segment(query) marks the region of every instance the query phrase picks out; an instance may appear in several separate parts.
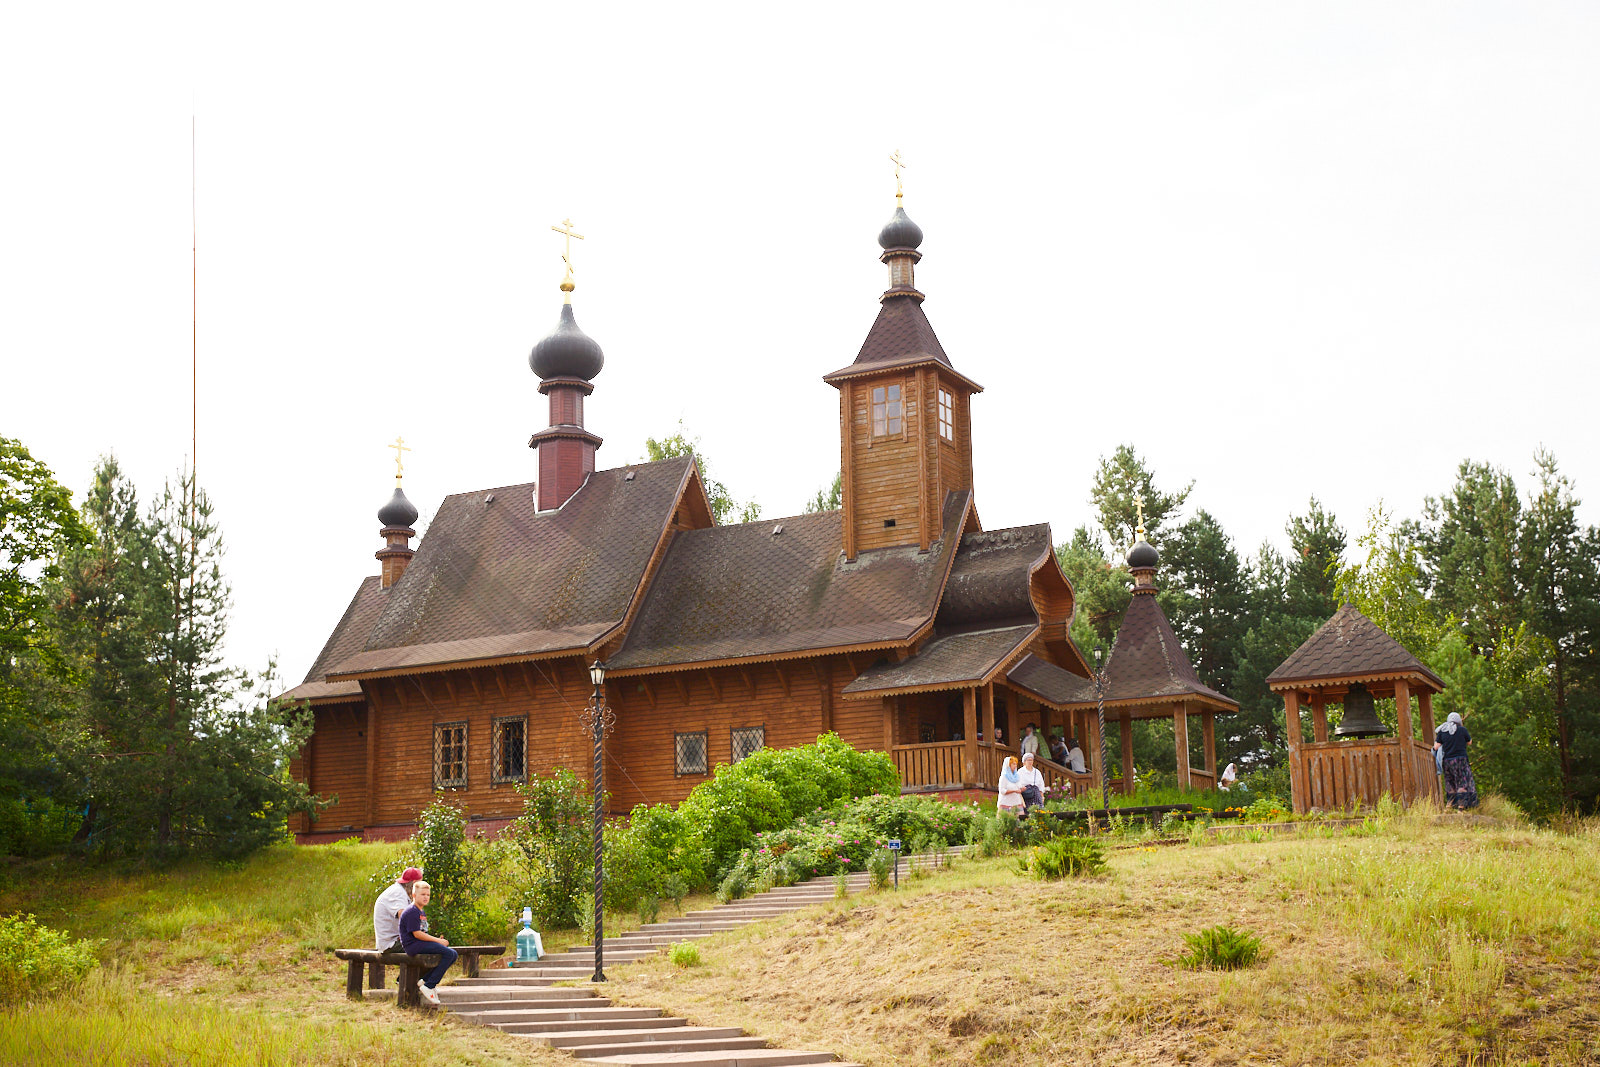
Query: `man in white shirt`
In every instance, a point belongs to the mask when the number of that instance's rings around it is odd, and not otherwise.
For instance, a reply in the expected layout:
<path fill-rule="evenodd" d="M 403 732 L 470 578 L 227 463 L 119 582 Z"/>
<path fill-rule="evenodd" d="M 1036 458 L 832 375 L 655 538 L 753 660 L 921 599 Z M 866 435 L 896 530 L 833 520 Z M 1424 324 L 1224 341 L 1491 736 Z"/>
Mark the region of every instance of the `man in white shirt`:
<path fill-rule="evenodd" d="M 1037 735 L 1035 726 L 1030 723 L 1025 726 L 1024 735 L 1020 743 L 1020 749 L 1023 756 L 1032 755 L 1037 756 L 1040 749 L 1040 740 Z"/>
<path fill-rule="evenodd" d="M 1085 757 L 1077 738 L 1073 738 L 1070 743 L 1067 761 L 1069 768 L 1075 773 L 1081 774 L 1086 773 L 1086 766 Z"/>
<path fill-rule="evenodd" d="M 400 915 L 412 904 L 411 895 L 414 887 L 422 878 L 422 871 L 415 867 L 407 867 L 397 881 L 384 889 L 375 902 L 373 916 L 375 947 L 380 951 L 402 951 L 400 933 Z"/>
<path fill-rule="evenodd" d="M 1045 794 L 1048 790 L 1042 775 L 1036 768 L 1034 753 L 1024 753 L 1021 769 L 1018 774 L 1023 787 L 1022 793 L 1024 802 L 1024 818 L 1028 811 L 1043 804 Z"/>

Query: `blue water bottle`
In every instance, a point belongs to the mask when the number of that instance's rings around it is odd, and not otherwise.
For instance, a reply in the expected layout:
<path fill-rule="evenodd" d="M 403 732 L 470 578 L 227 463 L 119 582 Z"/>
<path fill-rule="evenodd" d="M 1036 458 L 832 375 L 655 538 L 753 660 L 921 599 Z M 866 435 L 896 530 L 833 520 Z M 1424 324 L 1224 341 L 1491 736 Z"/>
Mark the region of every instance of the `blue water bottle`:
<path fill-rule="evenodd" d="M 523 965 L 537 962 L 540 955 L 540 939 L 538 933 L 531 928 L 531 907 L 524 907 L 522 916 L 523 929 L 516 934 L 516 964 Z"/>

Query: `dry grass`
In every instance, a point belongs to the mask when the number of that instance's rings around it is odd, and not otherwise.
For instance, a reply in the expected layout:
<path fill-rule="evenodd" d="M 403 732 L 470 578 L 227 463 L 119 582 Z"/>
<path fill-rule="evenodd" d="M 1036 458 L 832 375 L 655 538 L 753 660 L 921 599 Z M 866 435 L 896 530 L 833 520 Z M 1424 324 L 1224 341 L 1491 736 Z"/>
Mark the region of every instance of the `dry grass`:
<path fill-rule="evenodd" d="M 823 1047 L 872 1064 L 994 1063 L 1434 1064 L 1593 1063 L 1600 1059 L 1600 1016 L 1595 991 L 1600 966 L 1600 830 L 1564 835 L 1437 822 L 1423 812 L 1350 832 L 1326 829 L 1282 839 L 1114 851 L 1109 874 L 1095 879 L 1043 884 L 1017 876 L 1010 859 L 965 863 L 950 875 L 915 882 L 902 891 L 814 909 L 780 924 L 727 934 L 702 944 L 705 967 L 683 972 L 655 962 L 615 971 L 613 993 L 625 1001 L 666 1007 L 700 1024 L 743 1025 L 788 1047 Z M 1267 958 L 1248 971 L 1184 972 L 1164 964 L 1183 948 L 1182 934 L 1223 922 L 1263 937 Z"/>

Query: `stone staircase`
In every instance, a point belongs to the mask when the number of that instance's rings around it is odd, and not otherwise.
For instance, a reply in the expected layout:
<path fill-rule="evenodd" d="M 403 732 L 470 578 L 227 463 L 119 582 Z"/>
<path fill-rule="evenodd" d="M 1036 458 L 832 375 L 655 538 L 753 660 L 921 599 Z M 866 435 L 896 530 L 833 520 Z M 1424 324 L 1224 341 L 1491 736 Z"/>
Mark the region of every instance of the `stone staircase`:
<path fill-rule="evenodd" d="M 660 1009 L 619 1006 L 603 995 L 604 986 L 556 987 L 555 981 L 588 980 L 594 971 L 593 946 L 581 946 L 526 967 L 486 969 L 480 978 L 462 978 L 437 989 L 444 1007 L 452 1014 L 600 1064 L 650 1065 L 671 1064 L 680 1067 L 770 1067 L 837 1062 L 831 1052 L 778 1049 L 736 1027 L 691 1026 L 682 1018 L 665 1015 Z M 690 941 L 784 915 L 835 898 L 835 878 L 825 877 L 663 921 L 605 939 L 605 965 L 608 971 L 662 951 L 675 942 Z M 934 858 L 923 855 L 902 860 L 902 878 L 908 866 L 929 866 Z M 849 892 L 861 892 L 869 883 L 865 873 L 849 877 Z"/>

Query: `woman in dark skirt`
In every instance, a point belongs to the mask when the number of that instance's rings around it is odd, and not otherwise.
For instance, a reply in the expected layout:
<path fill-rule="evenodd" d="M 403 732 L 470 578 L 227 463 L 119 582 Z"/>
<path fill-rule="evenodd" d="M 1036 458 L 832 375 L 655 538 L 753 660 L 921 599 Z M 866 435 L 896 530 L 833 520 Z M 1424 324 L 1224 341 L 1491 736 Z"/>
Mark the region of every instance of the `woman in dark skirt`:
<path fill-rule="evenodd" d="M 1437 729 L 1434 748 L 1439 750 L 1442 758 L 1442 773 L 1447 804 L 1452 808 L 1463 810 L 1478 806 L 1478 798 L 1474 780 L 1467 756 L 1467 747 L 1472 741 L 1459 713 L 1452 712 L 1445 723 Z"/>

